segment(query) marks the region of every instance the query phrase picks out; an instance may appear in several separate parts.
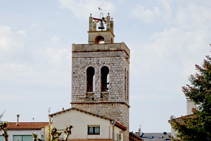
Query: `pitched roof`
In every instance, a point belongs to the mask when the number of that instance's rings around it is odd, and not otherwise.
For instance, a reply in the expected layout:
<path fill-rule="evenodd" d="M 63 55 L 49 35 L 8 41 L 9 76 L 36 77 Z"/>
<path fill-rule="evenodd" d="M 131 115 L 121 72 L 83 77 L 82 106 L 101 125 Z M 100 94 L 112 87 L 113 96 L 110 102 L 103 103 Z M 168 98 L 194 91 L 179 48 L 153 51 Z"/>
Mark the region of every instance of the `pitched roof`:
<path fill-rule="evenodd" d="M 173 119 L 174 119 L 178 122 L 182 122 L 182 118 L 191 118 L 195 116 L 192 114 L 189 115 L 181 116 L 182 117 L 172 118 Z M 171 123 L 171 119 L 167 121 L 169 122 L 170 123 Z"/>
<path fill-rule="evenodd" d="M 39 130 L 49 124 L 48 122 L 19 122 L 17 127 L 16 122 L 9 122 L 8 127 L 7 125 L 7 130 Z"/>
<path fill-rule="evenodd" d="M 86 114 L 87 114 L 101 118 L 106 120 L 110 120 L 110 122 L 114 122 L 115 124 L 114 125 L 119 128 L 123 130 L 127 130 L 127 128 L 121 124 L 110 118 L 109 118 L 99 115 L 89 112 L 87 112 L 87 111 L 76 108 L 72 107 L 74 108 L 71 108 L 58 112 L 51 114 L 48 116 L 52 117 L 56 115 L 64 113 L 69 111 L 74 110 L 85 113 Z"/>
<path fill-rule="evenodd" d="M 139 141 L 143 141 L 143 139 L 138 135 L 132 132 L 129 132 L 129 138 L 132 140 Z"/>
<path fill-rule="evenodd" d="M 141 136 L 142 139 L 144 139 L 144 141 L 162 141 L 164 138 L 164 133 L 142 133 Z M 171 136 L 171 133 L 168 133 L 166 134 L 167 136 L 166 140 L 170 140 L 170 137 L 168 136 Z"/>

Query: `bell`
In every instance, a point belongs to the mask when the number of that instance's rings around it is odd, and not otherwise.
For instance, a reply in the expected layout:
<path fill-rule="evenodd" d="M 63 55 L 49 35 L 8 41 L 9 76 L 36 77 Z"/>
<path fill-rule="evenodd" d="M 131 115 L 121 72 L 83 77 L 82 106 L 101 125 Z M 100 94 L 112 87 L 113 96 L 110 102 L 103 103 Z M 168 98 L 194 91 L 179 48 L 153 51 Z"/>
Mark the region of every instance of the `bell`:
<path fill-rule="evenodd" d="M 98 29 L 105 29 L 104 26 L 103 22 L 101 21 L 98 27 Z"/>

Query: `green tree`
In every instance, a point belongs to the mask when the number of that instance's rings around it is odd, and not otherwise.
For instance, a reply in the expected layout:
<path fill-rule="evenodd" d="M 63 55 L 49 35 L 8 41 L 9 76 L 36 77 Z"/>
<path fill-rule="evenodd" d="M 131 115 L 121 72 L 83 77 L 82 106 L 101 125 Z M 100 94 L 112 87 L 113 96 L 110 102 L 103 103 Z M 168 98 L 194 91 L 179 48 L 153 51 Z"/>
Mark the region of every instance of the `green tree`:
<path fill-rule="evenodd" d="M 191 75 L 189 78 L 191 85 L 187 85 L 183 87 L 182 88 L 183 91 L 186 97 L 188 98 L 197 105 L 197 109 L 192 110 L 193 114 L 182 117 L 175 119 L 171 119 L 170 122 L 173 128 L 178 132 L 177 137 L 177 139 L 172 139 L 174 140 L 189 141 L 210 141 L 211 139 L 211 58 L 208 56 L 206 56 L 206 59 L 204 59 L 202 66 L 196 65 L 195 64 L 197 72 L 195 75 Z"/>

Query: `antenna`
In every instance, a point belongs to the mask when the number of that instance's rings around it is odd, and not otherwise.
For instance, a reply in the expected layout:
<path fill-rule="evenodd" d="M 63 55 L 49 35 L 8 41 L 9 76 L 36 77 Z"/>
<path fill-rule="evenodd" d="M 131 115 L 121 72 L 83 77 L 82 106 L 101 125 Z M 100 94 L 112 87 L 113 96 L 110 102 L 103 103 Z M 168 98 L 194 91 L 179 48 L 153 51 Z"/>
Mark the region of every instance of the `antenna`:
<path fill-rule="evenodd" d="M 3 116 L 6 110 L 6 108 L 0 116 L 0 124 L 2 122 L 1 119 Z"/>
<path fill-rule="evenodd" d="M 51 107 L 49 107 L 48 112 L 50 116 L 50 113 Z"/>
<path fill-rule="evenodd" d="M 139 124 L 139 129 L 138 127 L 139 134 L 141 131 L 141 126 L 143 125 Z"/>

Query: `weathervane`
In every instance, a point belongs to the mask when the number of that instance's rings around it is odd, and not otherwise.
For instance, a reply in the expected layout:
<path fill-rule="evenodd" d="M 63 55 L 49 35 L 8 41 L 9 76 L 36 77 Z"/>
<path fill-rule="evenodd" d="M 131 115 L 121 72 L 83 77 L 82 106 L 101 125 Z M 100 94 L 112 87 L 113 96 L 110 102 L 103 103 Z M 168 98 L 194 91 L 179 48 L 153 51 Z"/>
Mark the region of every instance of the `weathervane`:
<path fill-rule="evenodd" d="M 101 12 L 100 13 L 100 18 L 104 17 L 102 10 L 103 11 L 107 11 L 102 9 L 102 4 L 100 8 L 99 6 L 98 8 Z"/>
<path fill-rule="evenodd" d="M 0 123 L 2 123 L 1 118 L 2 118 L 4 113 L 6 110 L 4 110 L 2 114 L 0 116 Z"/>
<path fill-rule="evenodd" d="M 103 11 L 101 7 L 103 6 L 97 8 L 101 11 L 100 14 L 100 18 L 93 18 L 96 22 L 100 22 L 98 28 L 99 29 L 103 30 L 104 28 L 105 30 L 104 23 L 108 22 L 106 21 L 106 17 L 105 19 L 103 13 L 102 11 Z M 106 11 L 105 9 L 104 11 Z"/>

